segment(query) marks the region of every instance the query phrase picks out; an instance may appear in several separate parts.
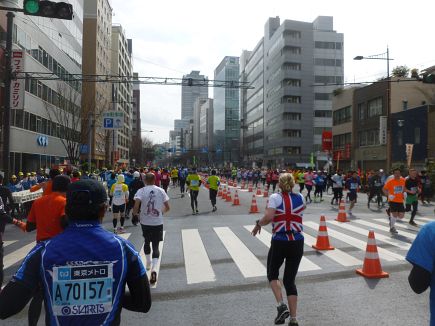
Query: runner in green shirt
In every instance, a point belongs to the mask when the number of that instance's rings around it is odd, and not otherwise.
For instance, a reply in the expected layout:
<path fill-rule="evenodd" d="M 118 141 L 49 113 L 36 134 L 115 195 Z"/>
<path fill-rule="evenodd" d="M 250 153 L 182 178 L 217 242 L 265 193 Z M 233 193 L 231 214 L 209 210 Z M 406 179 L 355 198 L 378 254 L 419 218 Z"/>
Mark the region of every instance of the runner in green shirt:
<path fill-rule="evenodd" d="M 199 213 L 198 208 L 198 203 L 197 199 L 201 182 L 200 176 L 197 173 L 196 168 L 192 168 L 192 169 L 187 177 L 186 182 L 190 190 L 191 203 L 192 213 L 194 215 Z"/>
<path fill-rule="evenodd" d="M 209 196 L 213 209 L 212 211 L 214 212 L 217 210 L 216 203 L 216 199 L 218 191 L 219 186 L 220 184 L 220 180 L 218 176 L 217 178 L 216 171 L 217 170 L 212 170 L 211 173 L 212 174 L 207 180 L 207 184 L 209 184 Z"/>

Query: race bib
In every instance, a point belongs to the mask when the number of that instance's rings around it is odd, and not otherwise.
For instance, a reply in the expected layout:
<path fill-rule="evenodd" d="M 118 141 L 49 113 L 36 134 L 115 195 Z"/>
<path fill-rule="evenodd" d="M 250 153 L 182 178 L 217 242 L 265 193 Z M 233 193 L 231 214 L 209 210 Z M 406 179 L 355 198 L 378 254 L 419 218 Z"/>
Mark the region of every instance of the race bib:
<path fill-rule="evenodd" d="M 356 190 L 358 186 L 358 183 L 350 183 L 350 189 L 352 190 Z"/>
<path fill-rule="evenodd" d="M 411 190 L 413 192 L 417 192 L 418 188 L 416 187 L 411 187 L 410 191 Z"/>
<path fill-rule="evenodd" d="M 122 191 L 120 190 L 115 190 L 114 193 L 114 197 L 116 198 L 120 198 L 122 195 Z"/>
<path fill-rule="evenodd" d="M 401 186 L 394 186 L 394 194 L 399 194 L 403 192 L 403 187 Z"/>
<path fill-rule="evenodd" d="M 162 178 L 163 180 L 167 180 L 168 176 L 167 175 L 163 175 Z"/>
<path fill-rule="evenodd" d="M 192 187 L 193 185 L 194 187 L 199 186 L 199 180 L 191 180 L 190 182 Z"/>
<path fill-rule="evenodd" d="M 53 267 L 52 301 L 53 313 L 57 316 L 77 316 L 109 313 L 112 309 L 112 299 L 113 295 L 112 291 L 113 279 L 113 264 L 102 264 L 102 265 L 68 266 Z"/>

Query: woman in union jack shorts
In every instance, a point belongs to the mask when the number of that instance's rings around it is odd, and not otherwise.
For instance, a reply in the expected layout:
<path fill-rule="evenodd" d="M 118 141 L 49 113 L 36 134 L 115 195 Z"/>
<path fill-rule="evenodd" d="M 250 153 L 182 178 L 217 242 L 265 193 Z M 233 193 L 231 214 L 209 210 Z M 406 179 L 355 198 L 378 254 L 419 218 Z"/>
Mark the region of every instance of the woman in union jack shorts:
<path fill-rule="evenodd" d="M 283 173 L 279 178 L 279 186 L 282 192 L 271 195 L 265 214 L 261 219 L 256 221 L 256 225 L 252 231 L 252 236 L 261 232 L 261 227 L 272 223 L 272 239 L 267 261 L 267 276 L 277 303 L 277 309 L 278 313 L 275 319 L 275 324 L 284 324 L 287 317 L 291 317 L 288 325 L 293 326 L 298 326 L 296 315 L 297 303 L 297 289 L 295 283 L 295 279 L 303 253 L 304 240 L 302 220 L 304 211 L 306 206 L 302 194 L 292 192 L 295 182 L 293 175 L 289 173 Z M 284 277 L 282 282 L 287 295 L 287 301 L 289 309 L 283 299 L 280 280 L 279 279 L 279 269 L 285 261 Z"/>

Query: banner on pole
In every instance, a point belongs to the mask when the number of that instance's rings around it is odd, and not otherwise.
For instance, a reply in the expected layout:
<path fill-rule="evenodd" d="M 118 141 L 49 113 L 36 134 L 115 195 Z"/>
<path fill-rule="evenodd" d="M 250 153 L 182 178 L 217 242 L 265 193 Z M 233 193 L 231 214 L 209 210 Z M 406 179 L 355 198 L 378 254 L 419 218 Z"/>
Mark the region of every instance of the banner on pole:
<path fill-rule="evenodd" d="M 25 79 L 14 79 L 11 81 L 11 85 L 10 108 L 15 109 L 24 110 L 25 83 Z M 25 52 L 22 50 L 15 50 L 12 52 L 11 65 L 11 70 L 14 75 L 24 72 L 24 64 Z"/>
<path fill-rule="evenodd" d="M 406 152 L 407 164 L 408 170 L 411 166 L 412 158 L 413 151 L 413 148 L 414 144 L 406 144 Z"/>

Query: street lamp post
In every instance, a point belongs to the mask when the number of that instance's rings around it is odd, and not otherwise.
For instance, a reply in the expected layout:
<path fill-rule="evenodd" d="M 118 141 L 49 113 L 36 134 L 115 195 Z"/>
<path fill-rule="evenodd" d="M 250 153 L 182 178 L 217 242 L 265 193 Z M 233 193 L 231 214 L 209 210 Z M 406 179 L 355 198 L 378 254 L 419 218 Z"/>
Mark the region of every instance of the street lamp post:
<path fill-rule="evenodd" d="M 389 55 L 389 47 L 387 46 L 386 52 L 379 54 L 367 56 L 358 56 L 354 57 L 354 60 L 385 60 L 387 63 L 387 120 L 387 165 L 387 169 L 389 169 L 391 164 L 391 116 L 390 118 L 391 112 L 391 96 L 390 67 L 389 62 L 393 60 Z"/>

